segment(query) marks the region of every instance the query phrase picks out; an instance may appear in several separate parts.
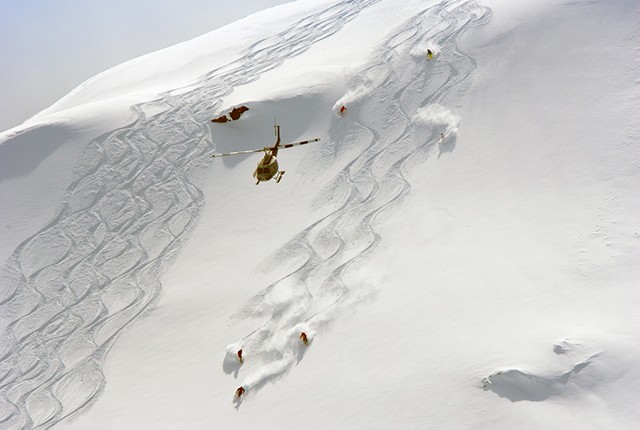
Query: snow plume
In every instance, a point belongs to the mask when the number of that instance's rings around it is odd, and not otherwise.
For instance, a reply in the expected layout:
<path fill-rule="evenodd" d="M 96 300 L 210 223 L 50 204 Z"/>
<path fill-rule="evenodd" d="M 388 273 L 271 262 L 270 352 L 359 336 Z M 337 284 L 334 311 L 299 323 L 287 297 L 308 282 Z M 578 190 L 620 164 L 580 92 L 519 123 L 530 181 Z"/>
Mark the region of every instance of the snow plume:
<path fill-rule="evenodd" d="M 410 51 L 410 55 L 415 58 L 426 59 L 427 50 L 431 50 L 433 54 L 435 59 L 441 51 L 442 48 L 433 40 L 429 40 L 418 44 L 412 47 Z"/>
<path fill-rule="evenodd" d="M 256 351 L 258 356 L 256 361 L 262 361 L 262 366 L 256 371 L 246 377 L 242 385 L 248 392 L 253 391 L 257 391 L 269 382 L 274 382 L 287 373 L 293 365 L 299 363 L 304 356 L 307 350 L 312 344 L 316 331 L 308 324 L 303 322 L 297 324 L 282 335 L 275 337 L 266 347 L 263 345 L 262 351 Z M 233 351 L 241 344 L 231 344 L 226 349 L 225 361 L 232 361 Z M 301 336 L 305 332 L 306 339 L 306 343 L 303 342 Z M 271 358 L 265 362 L 265 357 Z M 273 357 L 279 358 L 273 361 Z"/>
<path fill-rule="evenodd" d="M 412 120 L 413 123 L 419 125 L 430 125 L 434 126 L 447 136 L 453 133 L 457 133 L 460 120 L 460 117 L 452 112 L 448 109 L 438 104 L 431 104 L 429 105 L 418 109 Z"/>
<path fill-rule="evenodd" d="M 355 88 L 353 88 L 348 90 L 343 97 L 342 97 L 334 104 L 333 109 L 334 112 L 339 113 L 340 106 L 346 106 L 348 109 L 351 104 L 360 102 L 369 96 L 373 91 L 372 85 L 368 82 L 357 85 Z"/>
<path fill-rule="evenodd" d="M 223 362 L 223 371 L 227 374 L 234 374 L 234 377 L 237 377 L 242 363 L 239 358 L 238 351 L 242 350 L 244 347 L 242 343 L 234 343 L 229 345 L 225 349 L 225 354 Z"/>

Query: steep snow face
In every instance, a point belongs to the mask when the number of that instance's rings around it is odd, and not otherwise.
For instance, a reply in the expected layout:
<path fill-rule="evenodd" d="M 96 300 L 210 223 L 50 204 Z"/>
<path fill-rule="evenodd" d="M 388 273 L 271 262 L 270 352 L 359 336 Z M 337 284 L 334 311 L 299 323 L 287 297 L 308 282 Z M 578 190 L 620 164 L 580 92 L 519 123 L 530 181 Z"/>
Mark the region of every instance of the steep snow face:
<path fill-rule="evenodd" d="M 102 367 L 106 353 L 119 333 L 157 300 L 160 275 L 164 262 L 175 255 L 195 224 L 204 203 L 203 195 L 197 186 L 213 146 L 208 121 L 210 114 L 220 107 L 222 98 L 235 87 L 255 80 L 262 73 L 278 66 L 287 58 L 301 54 L 314 44 L 333 35 L 375 1 L 331 3 L 315 13 L 312 7 L 300 17 L 290 13 L 285 29 L 252 42 L 243 55 L 211 71 L 193 85 L 176 87 L 156 100 L 133 106 L 134 120 L 97 137 L 86 146 L 74 169 L 75 178 L 67 188 L 56 216 L 44 228 L 20 243 L 7 263 L 3 293 L 3 324 L 8 335 L 3 343 L 3 369 L 8 383 L 2 391 L 7 413 L 2 420 L 16 427 L 51 426 L 93 401 L 103 388 L 104 378 Z M 73 118 L 73 111 L 92 106 L 96 115 L 114 95 L 130 73 L 135 77 L 141 73 L 130 72 L 110 72 L 107 83 L 84 84 L 76 93 L 42 116 L 52 124 L 7 134 L 3 146 L 7 164 L 27 158 L 35 149 L 25 147 L 23 140 L 30 140 L 32 146 L 69 123 L 79 125 Z M 32 169 L 28 162 L 13 164 L 6 179 L 29 177 Z M 61 132 L 60 138 L 50 144 L 54 153 L 65 141 L 65 133 Z M 163 85 L 170 85 L 173 78 L 164 77 Z M 148 83 L 151 92 L 159 92 L 153 83 Z M 136 83 L 130 88 L 136 98 Z"/>
<path fill-rule="evenodd" d="M 0 192 L 10 196 L 12 186 L 24 193 L 24 205 L 44 195 L 32 186 L 51 180 L 56 191 L 42 207 L 55 213 L 15 229 L 2 283 L 1 422 L 9 428 L 197 428 L 229 426 L 279 428 L 302 424 L 310 428 L 556 428 L 565 426 L 631 428 L 637 423 L 637 324 L 640 207 L 632 192 L 638 180 L 638 95 L 624 96 L 637 85 L 638 68 L 626 62 L 638 34 L 632 2 L 578 2 L 567 4 L 490 1 L 489 8 L 472 1 L 383 1 L 303 2 L 269 11 L 209 36 L 215 38 L 242 28 L 238 51 L 206 47 L 205 37 L 103 73 L 34 121 L 33 128 L 4 135 Z M 321 137 L 320 143 L 279 152 L 284 181 L 255 186 L 251 176 L 256 159 L 210 159 L 208 154 L 272 145 L 273 117 L 280 122 L 284 141 Z M 211 125 L 208 120 L 242 103 L 251 107 L 238 122 Z M 620 48 L 607 52 L 609 67 L 594 67 L 582 43 L 605 52 L 606 39 Z M 22 141 L 45 146 L 48 152 L 32 163 Z M 51 175 L 49 169 L 66 170 L 62 154 L 76 157 L 73 174 Z M 605 74 L 612 82 L 610 91 L 595 100 L 586 97 L 599 89 Z M 168 72 L 143 85 L 149 65 Z M 17 221 L 25 213 L 3 206 L 2 210 Z M 185 68 L 173 70 L 170 61 L 183 55 Z M 589 102 L 588 115 L 567 115 Z M 123 113 L 124 95 L 138 101 Z M 612 148 L 599 144 L 608 135 Z M 98 121 L 103 111 L 114 116 Z"/>

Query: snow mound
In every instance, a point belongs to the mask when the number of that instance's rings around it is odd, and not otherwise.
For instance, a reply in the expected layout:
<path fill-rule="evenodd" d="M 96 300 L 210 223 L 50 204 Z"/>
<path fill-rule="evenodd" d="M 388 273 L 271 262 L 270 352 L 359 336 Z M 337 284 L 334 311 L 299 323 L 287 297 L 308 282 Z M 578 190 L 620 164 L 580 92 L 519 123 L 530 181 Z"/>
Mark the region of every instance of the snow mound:
<path fill-rule="evenodd" d="M 538 402 L 543 401 L 553 396 L 567 395 L 568 392 L 575 389 L 575 376 L 586 368 L 591 362 L 592 357 L 582 362 L 577 364 L 572 368 L 560 375 L 542 376 L 529 372 L 516 369 L 512 369 L 501 371 L 491 375 L 483 380 L 484 389 L 490 390 L 500 396 L 508 399 L 513 402 L 526 401 Z M 568 385 L 571 381 L 573 385 Z"/>

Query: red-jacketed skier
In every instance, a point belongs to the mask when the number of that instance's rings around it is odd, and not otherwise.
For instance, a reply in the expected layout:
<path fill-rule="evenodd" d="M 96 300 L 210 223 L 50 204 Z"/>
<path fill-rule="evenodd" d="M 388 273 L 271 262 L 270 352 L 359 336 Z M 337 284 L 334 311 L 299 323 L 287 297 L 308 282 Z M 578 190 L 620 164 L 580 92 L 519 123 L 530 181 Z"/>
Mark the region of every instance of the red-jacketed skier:
<path fill-rule="evenodd" d="M 236 390 L 235 395 L 236 398 L 240 398 L 245 392 L 246 390 L 241 386 Z"/>

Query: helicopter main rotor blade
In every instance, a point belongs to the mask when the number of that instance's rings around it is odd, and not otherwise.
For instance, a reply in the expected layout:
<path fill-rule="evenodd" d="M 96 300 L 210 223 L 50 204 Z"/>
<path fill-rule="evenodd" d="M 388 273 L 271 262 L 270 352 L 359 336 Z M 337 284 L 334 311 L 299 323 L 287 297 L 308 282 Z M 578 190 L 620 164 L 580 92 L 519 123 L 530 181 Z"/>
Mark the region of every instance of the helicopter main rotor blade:
<path fill-rule="evenodd" d="M 266 148 L 252 150 L 240 151 L 218 154 L 212 154 L 211 157 L 212 158 L 227 156 L 234 155 L 239 155 L 252 153 L 261 152 L 274 149 L 270 147 L 264 147 Z M 302 145 L 310 143 L 320 141 L 320 137 L 315 139 L 302 141 L 276 146 L 279 148 L 288 148 Z"/>
<path fill-rule="evenodd" d="M 263 152 L 270 148 L 263 148 L 261 149 L 249 150 L 243 151 L 239 151 L 227 153 L 217 154 L 212 154 L 211 157 L 212 158 L 225 156 L 236 155 L 254 153 L 259 152 Z"/>
<path fill-rule="evenodd" d="M 288 148 L 296 146 L 298 146 L 310 143 L 319 141 L 321 139 L 319 138 L 314 138 L 316 139 L 302 141 L 298 142 L 291 143 L 282 145 L 279 145 L 278 148 Z"/>

